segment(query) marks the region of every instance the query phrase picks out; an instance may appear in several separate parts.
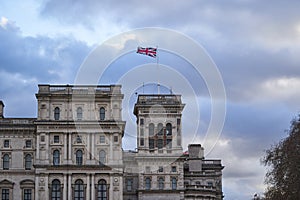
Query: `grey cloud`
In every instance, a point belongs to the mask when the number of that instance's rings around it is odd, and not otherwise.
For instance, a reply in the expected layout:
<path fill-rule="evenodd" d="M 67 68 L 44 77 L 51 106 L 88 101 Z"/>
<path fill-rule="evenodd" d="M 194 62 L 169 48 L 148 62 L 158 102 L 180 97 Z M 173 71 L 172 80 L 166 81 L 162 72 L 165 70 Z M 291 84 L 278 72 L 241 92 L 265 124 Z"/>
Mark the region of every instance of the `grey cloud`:
<path fill-rule="evenodd" d="M 1 71 L 12 73 L 20 73 L 27 78 L 31 78 L 33 77 L 42 82 L 58 81 L 61 79 L 66 81 L 70 81 L 70 77 L 61 77 L 64 73 L 66 69 L 72 68 L 72 70 L 78 68 L 90 49 L 85 43 L 76 40 L 71 37 L 50 38 L 44 36 L 28 37 L 24 37 L 15 29 L 5 29 L 0 26 L 0 32 L 1 44 L 0 49 Z M 69 73 L 74 74 L 70 69 Z"/>

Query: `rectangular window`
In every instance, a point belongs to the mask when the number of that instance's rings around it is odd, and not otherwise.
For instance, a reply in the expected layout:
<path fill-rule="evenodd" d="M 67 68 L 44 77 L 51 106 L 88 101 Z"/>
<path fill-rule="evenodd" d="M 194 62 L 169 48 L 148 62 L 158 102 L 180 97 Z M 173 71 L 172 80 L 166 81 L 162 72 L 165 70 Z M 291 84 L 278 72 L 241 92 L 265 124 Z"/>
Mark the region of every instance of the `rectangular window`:
<path fill-rule="evenodd" d="M 144 125 L 144 119 L 142 117 L 140 120 L 140 125 Z"/>
<path fill-rule="evenodd" d="M 9 200 L 9 189 L 2 189 L 2 200 Z"/>
<path fill-rule="evenodd" d="M 148 176 L 145 180 L 145 188 L 146 190 L 150 190 L 151 188 L 151 180 Z"/>
<path fill-rule="evenodd" d="M 102 135 L 100 137 L 100 143 L 103 143 L 101 144 L 105 143 L 105 137 L 106 136 Z"/>
<path fill-rule="evenodd" d="M 9 148 L 9 140 L 4 140 L 4 148 Z"/>
<path fill-rule="evenodd" d="M 27 148 L 31 148 L 32 146 L 32 141 L 30 140 L 26 140 L 25 143 L 25 147 Z"/>
<path fill-rule="evenodd" d="M 158 172 L 163 172 L 163 167 L 161 166 L 159 166 Z"/>
<path fill-rule="evenodd" d="M 24 189 L 24 200 L 32 200 L 32 190 L 30 189 Z"/>
<path fill-rule="evenodd" d="M 213 187 L 213 182 L 207 182 L 207 184 L 209 187 Z"/>
<path fill-rule="evenodd" d="M 173 177 L 171 180 L 172 190 L 176 190 L 177 188 L 177 179 Z"/>
<path fill-rule="evenodd" d="M 114 136 L 114 142 L 118 142 L 118 136 Z"/>
<path fill-rule="evenodd" d="M 54 137 L 54 143 L 59 143 L 59 137 L 60 136 L 56 135 Z"/>
<path fill-rule="evenodd" d="M 172 166 L 171 171 L 172 172 L 176 172 L 177 171 L 176 166 Z"/>
<path fill-rule="evenodd" d="M 140 146 L 144 146 L 144 138 L 140 138 Z"/>
<path fill-rule="evenodd" d="M 130 191 L 128 192 L 132 191 L 133 180 L 131 179 L 127 179 L 127 183 L 126 187 L 127 191 Z"/>
<path fill-rule="evenodd" d="M 76 142 L 78 143 L 82 143 L 82 137 L 79 135 L 77 135 Z"/>
<path fill-rule="evenodd" d="M 149 149 L 154 149 L 154 139 L 149 139 Z"/>
<path fill-rule="evenodd" d="M 45 142 L 45 136 L 43 134 L 41 137 L 41 142 Z"/>
<path fill-rule="evenodd" d="M 181 122 L 181 121 L 178 117 L 177 122 L 178 127 L 179 126 Z"/>

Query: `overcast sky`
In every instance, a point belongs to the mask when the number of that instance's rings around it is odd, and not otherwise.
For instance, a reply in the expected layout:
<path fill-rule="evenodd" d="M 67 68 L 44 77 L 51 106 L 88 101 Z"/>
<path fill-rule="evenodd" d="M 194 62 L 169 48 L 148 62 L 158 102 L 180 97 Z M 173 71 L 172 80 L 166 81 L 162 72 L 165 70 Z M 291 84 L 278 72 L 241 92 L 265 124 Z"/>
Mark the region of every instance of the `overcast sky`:
<path fill-rule="evenodd" d="M 184 35 L 203 47 L 216 65 L 222 77 L 226 92 L 226 116 L 223 131 L 213 150 L 205 153 L 207 158 L 220 158 L 225 166 L 223 178 L 223 187 L 226 200 L 241 200 L 250 199 L 256 193 L 263 193 L 265 168 L 260 165 L 260 160 L 264 154 L 264 150 L 288 134 L 284 131 L 290 127 L 290 121 L 299 113 L 300 63 L 300 1 L 294 0 L 283 1 L 279 0 L 266 1 L 256 0 L 207 1 L 195 0 L 178 1 L 164 0 L 143 1 L 133 0 L 124 1 L 108 0 L 88 0 L 84 1 L 70 0 L 26 0 L 0 1 L 0 98 L 5 102 L 5 117 L 36 117 L 36 104 L 35 95 L 38 83 L 61 84 L 73 84 L 83 63 L 93 50 L 110 38 L 125 32 L 146 27 L 157 27 L 170 29 Z M 195 103 L 177 81 L 184 76 L 181 82 L 187 82 L 199 90 L 195 95 L 200 108 L 199 128 L 196 134 L 205 134 L 211 115 L 211 100 L 203 78 L 195 77 L 189 62 L 171 53 L 172 48 L 165 51 L 159 51 L 162 65 L 161 78 L 168 74 L 169 85 L 162 85 L 162 92 L 167 92 L 171 87 L 174 92 L 182 93 L 186 109 L 184 113 L 183 135 L 187 136 L 194 123 L 188 123 L 192 119 L 191 109 Z M 146 70 L 152 67 L 143 64 L 155 63 L 152 58 L 130 52 L 118 58 L 108 67 L 102 83 L 122 83 L 125 92 L 128 85 L 141 85 L 134 90 L 141 94 L 143 80 L 153 76 L 143 77 L 141 70 Z M 124 148 L 135 148 L 135 139 L 130 133 L 135 130 L 132 123 L 128 123 L 124 140 Z M 156 82 L 157 76 L 146 80 L 145 90 L 153 93 L 151 84 Z M 138 45 L 136 38 L 124 37 L 124 44 Z M 132 106 L 135 92 L 131 91 L 126 102 Z M 123 120 L 134 121 L 131 109 Z M 125 77 L 130 72 L 138 76 L 136 80 Z M 184 137 L 184 149 L 190 141 Z M 201 80 L 199 85 L 195 85 L 194 79 Z M 159 45 L 163 42 L 158 39 L 156 44 L 148 45 Z M 119 64 L 124 67 L 118 69 Z M 183 71 L 178 70 L 182 66 Z"/>

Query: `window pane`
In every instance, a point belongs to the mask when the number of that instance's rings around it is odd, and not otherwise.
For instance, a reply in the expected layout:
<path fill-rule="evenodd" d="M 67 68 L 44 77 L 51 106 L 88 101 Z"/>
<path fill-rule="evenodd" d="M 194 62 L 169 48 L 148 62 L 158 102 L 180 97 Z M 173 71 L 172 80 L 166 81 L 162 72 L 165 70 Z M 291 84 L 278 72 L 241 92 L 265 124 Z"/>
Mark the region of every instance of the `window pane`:
<path fill-rule="evenodd" d="M 166 134 L 168 135 L 172 135 L 172 125 L 169 123 L 167 123 L 166 126 Z"/>
<path fill-rule="evenodd" d="M 24 189 L 24 200 L 32 200 L 32 190 L 30 189 Z"/>
<path fill-rule="evenodd" d="M 8 170 L 9 169 L 9 165 L 10 159 L 8 154 L 5 154 L 3 157 L 3 168 L 4 170 Z"/>
<path fill-rule="evenodd" d="M 164 189 L 164 179 L 163 178 L 159 178 L 159 182 L 158 180 L 159 184 L 159 189 Z"/>
<path fill-rule="evenodd" d="M 26 145 L 25 143 L 26 148 L 31 148 L 31 143 L 32 145 L 31 140 L 26 140 Z"/>
<path fill-rule="evenodd" d="M 97 193 L 97 200 L 106 200 L 107 198 L 107 190 L 106 181 L 102 179 L 98 182 Z"/>
<path fill-rule="evenodd" d="M 151 179 L 149 177 L 145 179 L 145 188 L 146 190 L 150 190 L 151 186 Z"/>
<path fill-rule="evenodd" d="M 2 200 L 9 200 L 9 189 L 2 189 Z"/>
<path fill-rule="evenodd" d="M 61 185 L 59 180 L 56 179 L 52 181 L 51 194 L 51 199 L 54 200 L 60 200 L 61 198 L 60 199 L 61 195 Z"/>
<path fill-rule="evenodd" d="M 84 190 L 83 181 L 81 180 L 77 180 L 75 183 L 74 192 L 75 200 L 83 200 L 84 198 Z"/>
<path fill-rule="evenodd" d="M 4 146 L 5 148 L 9 148 L 9 140 L 4 140 Z"/>
<path fill-rule="evenodd" d="M 54 137 L 54 143 L 59 143 L 59 137 L 60 136 L 56 135 Z"/>
<path fill-rule="evenodd" d="M 60 110 L 57 106 L 54 111 L 54 118 L 55 120 L 59 120 L 60 116 Z"/>
<path fill-rule="evenodd" d="M 143 146 L 144 146 L 144 138 L 140 138 L 140 145 Z"/>
<path fill-rule="evenodd" d="M 83 159 L 83 154 L 82 150 L 77 150 L 76 153 L 76 164 L 78 165 L 82 165 Z"/>
<path fill-rule="evenodd" d="M 77 109 L 77 118 L 78 120 L 82 120 L 82 114 L 83 116 L 82 110 L 81 106 L 80 108 L 79 106 Z"/>
<path fill-rule="evenodd" d="M 53 153 L 53 165 L 59 165 L 60 163 L 60 154 L 59 150 L 55 150 Z"/>
<path fill-rule="evenodd" d="M 154 149 L 154 139 L 149 139 L 149 149 Z"/>
<path fill-rule="evenodd" d="M 101 135 L 100 138 L 100 143 L 105 143 L 105 136 Z"/>
<path fill-rule="evenodd" d="M 172 188 L 173 190 L 177 189 L 177 179 L 176 178 L 172 178 Z"/>
<path fill-rule="evenodd" d="M 105 110 L 102 106 L 100 109 L 100 120 L 104 120 L 105 118 Z"/>
<path fill-rule="evenodd" d="M 132 191 L 132 186 L 133 180 L 131 179 L 127 179 L 127 191 Z"/>
<path fill-rule="evenodd" d="M 32 156 L 29 154 L 28 153 L 25 157 L 25 168 L 26 170 L 30 170 L 32 165 Z"/>

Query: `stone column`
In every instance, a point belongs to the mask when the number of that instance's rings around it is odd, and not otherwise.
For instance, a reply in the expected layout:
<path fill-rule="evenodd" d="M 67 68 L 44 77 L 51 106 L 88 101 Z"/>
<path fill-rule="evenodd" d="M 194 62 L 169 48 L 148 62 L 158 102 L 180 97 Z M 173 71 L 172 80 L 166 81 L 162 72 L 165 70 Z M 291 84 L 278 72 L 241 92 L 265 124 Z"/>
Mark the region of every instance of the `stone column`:
<path fill-rule="evenodd" d="M 40 135 L 37 135 L 36 140 L 36 160 L 39 160 L 40 158 L 40 151 L 39 153 L 40 149 L 40 145 L 39 147 L 40 139 Z"/>
<path fill-rule="evenodd" d="M 68 179 L 68 200 L 71 200 L 72 198 L 72 183 L 71 174 L 67 175 L 69 176 Z"/>
<path fill-rule="evenodd" d="M 95 200 L 95 174 L 91 174 L 92 177 L 91 180 L 92 178 L 91 183 L 91 200 Z"/>
<path fill-rule="evenodd" d="M 48 173 L 45 177 L 45 200 L 48 200 L 49 198 L 49 189 L 48 180 L 49 182 L 48 175 L 49 177 Z"/>
<path fill-rule="evenodd" d="M 38 196 L 39 192 L 38 194 L 39 186 L 39 178 L 36 174 L 35 181 L 35 199 L 37 200 L 41 198 Z"/>
<path fill-rule="evenodd" d="M 87 145 L 87 152 L 86 156 L 87 154 L 87 159 L 86 160 L 88 164 L 90 164 L 91 158 L 91 153 L 90 142 L 91 142 L 90 138 L 91 140 L 90 135 L 91 134 L 87 133 L 87 137 L 86 141 Z"/>
<path fill-rule="evenodd" d="M 90 198 L 90 174 L 87 174 L 87 180 L 86 185 L 87 183 L 86 194 L 86 199 L 89 200 Z"/>
<path fill-rule="evenodd" d="M 92 137 L 91 143 L 92 142 L 91 146 L 92 146 L 91 152 L 92 154 L 92 159 L 90 160 L 93 160 L 93 164 L 94 164 L 95 156 L 95 150 L 94 152 L 95 146 L 94 148 L 95 142 L 95 133 L 91 133 Z"/>
<path fill-rule="evenodd" d="M 67 174 L 64 174 L 64 181 L 63 185 L 64 183 L 63 194 L 63 200 L 67 200 L 67 190 L 68 192 L 67 187 Z"/>
<path fill-rule="evenodd" d="M 69 133 L 69 137 L 68 146 L 69 144 L 68 148 L 69 146 L 68 152 L 68 156 L 69 164 L 73 164 L 71 163 L 72 161 L 72 135 L 73 134 Z"/>
<path fill-rule="evenodd" d="M 65 133 L 64 136 L 64 163 L 68 162 L 67 161 L 67 150 L 68 152 L 67 145 L 68 145 L 67 140 L 67 133 Z"/>

